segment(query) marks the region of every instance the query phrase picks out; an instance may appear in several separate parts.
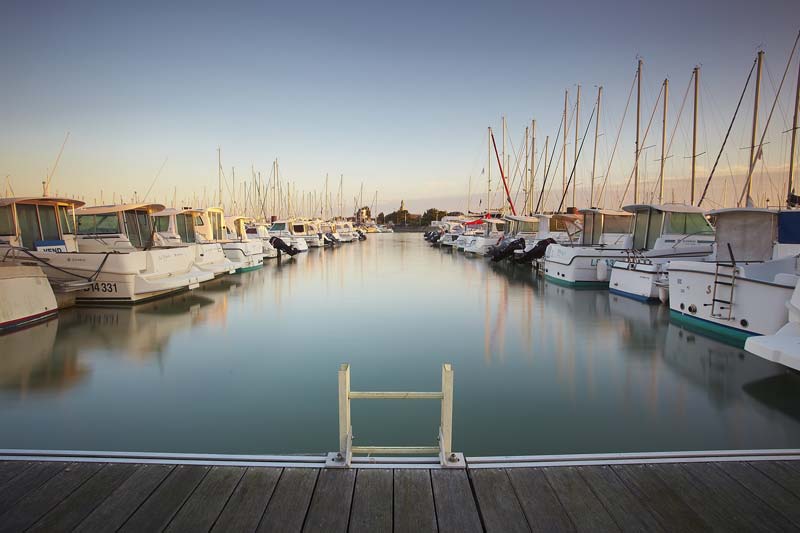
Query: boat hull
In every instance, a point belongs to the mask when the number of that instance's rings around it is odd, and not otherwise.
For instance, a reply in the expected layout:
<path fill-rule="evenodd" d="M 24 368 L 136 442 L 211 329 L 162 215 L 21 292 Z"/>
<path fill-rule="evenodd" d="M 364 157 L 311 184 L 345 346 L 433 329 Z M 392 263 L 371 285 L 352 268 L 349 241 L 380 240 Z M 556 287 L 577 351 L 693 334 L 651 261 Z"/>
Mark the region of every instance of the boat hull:
<path fill-rule="evenodd" d="M 25 266 L 5 266 L 0 269 L 0 333 L 28 326 L 55 317 L 58 311 L 58 307 L 54 294 L 45 274 L 39 267 Z"/>

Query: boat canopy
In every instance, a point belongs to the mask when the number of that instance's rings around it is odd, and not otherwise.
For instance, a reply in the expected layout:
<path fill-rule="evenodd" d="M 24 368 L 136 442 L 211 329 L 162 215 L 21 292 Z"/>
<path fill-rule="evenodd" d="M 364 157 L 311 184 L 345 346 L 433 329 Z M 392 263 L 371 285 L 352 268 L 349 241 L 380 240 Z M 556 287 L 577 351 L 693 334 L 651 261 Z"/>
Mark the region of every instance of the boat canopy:
<path fill-rule="evenodd" d="M 183 214 L 189 214 L 194 215 L 201 214 L 205 211 L 200 208 L 192 208 L 189 207 L 185 208 L 166 208 L 161 211 L 152 214 L 152 216 L 158 217 L 162 217 Z"/>
<path fill-rule="evenodd" d="M 704 215 L 704 211 L 700 208 L 683 204 L 632 204 L 624 207 L 625 211 L 635 213 L 633 232 L 633 248 L 639 250 L 651 250 L 662 235 L 690 235 L 713 234 L 714 230 Z"/>
<path fill-rule="evenodd" d="M 778 240 L 779 214 L 778 210 L 773 210 L 758 208 L 728 208 L 709 211 L 708 215 L 716 217 L 716 229 L 715 240 L 717 244 L 716 257 L 717 261 L 766 261 L 772 258 L 774 242 Z"/>
<path fill-rule="evenodd" d="M 584 217 L 583 221 L 582 244 L 588 246 L 600 244 L 603 234 L 630 234 L 633 220 L 633 216 L 631 212 L 603 209 L 591 208 L 580 210 Z"/>
<path fill-rule="evenodd" d="M 84 206 L 85 202 L 73 199 L 56 197 L 12 197 L 10 198 L 0 198 L 0 207 L 4 207 L 9 205 L 22 203 L 27 204 L 33 204 L 37 203 L 42 204 L 52 204 L 65 205 L 76 209 Z"/>
<path fill-rule="evenodd" d="M 142 210 L 146 211 L 151 214 L 165 210 L 165 205 L 152 203 L 135 203 L 133 204 L 123 204 L 100 206 L 83 207 L 76 212 L 77 215 L 96 215 L 118 213 L 127 211 Z"/>
<path fill-rule="evenodd" d="M 650 209 L 667 213 L 696 213 L 703 214 L 704 210 L 701 208 L 679 203 L 669 203 L 667 204 L 633 204 L 624 206 L 623 209 L 628 212 L 635 213 L 638 211 L 646 209 Z"/>

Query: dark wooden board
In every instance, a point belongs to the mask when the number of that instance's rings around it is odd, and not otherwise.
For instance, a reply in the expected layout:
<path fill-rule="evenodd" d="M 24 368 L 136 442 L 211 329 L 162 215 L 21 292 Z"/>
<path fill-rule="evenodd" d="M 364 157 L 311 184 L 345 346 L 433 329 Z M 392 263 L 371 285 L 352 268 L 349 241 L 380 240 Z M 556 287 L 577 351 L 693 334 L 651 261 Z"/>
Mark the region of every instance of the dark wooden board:
<path fill-rule="evenodd" d="M 32 462 L 22 461 L 4 461 L 0 463 L 0 487 L 2 487 L 8 482 L 14 479 L 32 465 Z"/>
<path fill-rule="evenodd" d="M 754 467 L 791 492 L 796 496 L 800 498 L 800 469 L 792 468 L 796 465 L 800 465 L 800 461 L 787 461 L 783 462 L 761 461 L 754 461 L 749 464 Z"/>
<path fill-rule="evenodd" d="M 258 532 L 294 532 L 301 531 L 319 472 L 317 469 L 305 468 L 285 468 L 280 478 L 261 521 L 259 525 Z"/>
<path fill-rule="evenodd" d="M 39 487 L 64 469 L 68 463 L 60 462 L 37 462 L 23 472 L 1 488 L 0 489 L 0 516 L 7 511 L 19 500 L 27 494 Z"/>
<path fill-rule="evenodd" d="M 587 466 L 578 468 L 579 472 L 589 486 L 622 531 L 665 531 L 650 512 L 638 499 L 619 478 L 609 466 Z"/>
<path fill-rule="evenodd" d="M 800 527 L 800 498 L 763 473 L 747 463 L 733 462 L 723 462 L 716 465 L 729 476 L 737 481 L 742 485 L 792 522 L 795 526 Z M 800 478 L 800 474 L 794 477 Z"/>
<path fill-rule="evenodd" d="M 91 477 L 102 469 L 105 465 L 101 463 L 74 463 L 69 465 L 36 489 L 32 491 L 15 503 L 13 507 L 0 517 L 0 533 L 21 531 L 28 528 L 67 497 Z"/>
<path fill-rule="evenodd" d="M 430 472 L 422 469 L 400 469 L 394 471 L 393 502 L 393 520 L 395 533 L 421 533 L 437 531 L 436 518 Z"/>
<path fill-rule="evenodd" d="M 33 532 L 62 531 L 71 531 L 138 468 L 135 464 L 108 464 L 38 521 L 29 531 Z"/>
<path fill-rule="evenodd" d="M 556 494 L 540 468 L 513 468 L 507 470 L 508 475 L 526 517 L 528 524 L 532 531 L 543 532 L 565 532 L 574 531 L 575 527 L 560 502 Z"/>
<path fill-rule="evenodd" d="M 122 527 L 120 531 L 135 533 L 147 531 L 160 531 L 165 528 L 209 471 L 209 466 L 185 465 L 177 465 L 170 474 L 144 502 Z"/>
<path fill-rule="evenodd" d="M 652 468 L 652 465 L 613 465 L 612 469 L 625 484 L 654 515 L 662 526 L 669 531 L 704 531 L 709 529 L 709 525 L 671 489 L 657 474 Z"/>
<path fill-rule="evenodd" d="M 377 531 L 391 531 L 393 527 L 393 473 L 391 469 L 365 469 L 357 471 L 349 527 L 349 531 L 355 533 L 369 533 Z"/>
<path fill-rule="evenodd" d="M 332 469 L 325 469 L 320 472 L 303 528 L 303 532 L 343 532 L 347 530 L 356 474 L 356 470 Z"/>
<path fill-rule="evenodd" d="M 192 494 L 172 520 L 166 530 L 170 533 L 186 531 L 208 531 L 213 526 L 234 490 L 243 476 L 245 469 L 241 467 L 214 466 L 203 479 Z"/>
<path fill-rule="evenodd" d="M 530 532 L 529 526 L 505 469 L 476 469 L 469 473 L 476 498 L 485 529 L 489 532 Z"/>
<path fill-rule="evenodd" d="M 549 467 L 543 469 L 545 475 L 563 507 L 570 517 L 572 522 L 576 527 L 578 531 L 615 531 L 620 529 L 600 500 L 596 497 L 576 467 Z"/>
<path fill-rule="evenodd" d="M 466 471 L 459 469 L 438 469 L 430 471 L 434 497 L 434 501 L 439 531 L 443 533 L 454 532 L 464 532 L 483 531 L 483 529 Z"/>
<path fill-rule="evenodd" d="M 239 532 L 251 532 L 256 530 L 281 475 L 282 469 L 274 468 L 250 467 L 245 473 L 219 517 L 212 530 L 216 532 L 234 531 Z"/>
<path fill-rule="evenodd" d="M 172 471 L 174 467 L 169 465 L 143 464 L 145 465 L 137 465 L 136 471 L 115 490 L 79 524 L 75 531 L 83 533 L 98 533 L 113 532 L 120 528 L 137 509 L 156 489 Z"/>

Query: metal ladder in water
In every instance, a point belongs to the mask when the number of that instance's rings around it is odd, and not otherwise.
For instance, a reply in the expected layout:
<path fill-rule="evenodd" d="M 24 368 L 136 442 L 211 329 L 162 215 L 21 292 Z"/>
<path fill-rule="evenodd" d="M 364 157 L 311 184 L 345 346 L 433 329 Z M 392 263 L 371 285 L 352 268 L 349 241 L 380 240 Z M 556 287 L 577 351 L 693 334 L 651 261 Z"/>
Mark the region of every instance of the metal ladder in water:
<path fill-rule="evenodd" d="M 711 317 L 726 320 L 733 320 L 732 312 L 737 266 L 730 244 L 727 243 L 731 263 L 724 263 L 718 262 L 716 265 L 713 286 L 711 306 Z M 721 287 L 728 290 L 726 299 L 718 292 Z"/>

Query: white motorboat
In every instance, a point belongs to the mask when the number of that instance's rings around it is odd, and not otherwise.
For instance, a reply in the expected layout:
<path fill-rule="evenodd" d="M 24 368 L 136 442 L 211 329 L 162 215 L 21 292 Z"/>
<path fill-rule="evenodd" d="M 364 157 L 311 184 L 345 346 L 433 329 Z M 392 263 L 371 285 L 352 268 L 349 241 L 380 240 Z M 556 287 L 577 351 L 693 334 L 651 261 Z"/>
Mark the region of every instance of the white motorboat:
<path fill-rule="evenodd" d="M 496 246 L 503 239 L 503 228 L 505 224 L 505 220 L 494 218 L 482 219 L 482 224 L 481 228 L 477 234 L 469 238 L 464 247 L 465 253 L 473 253 L 479 255 L 486 255 L 492 247 Z"/>
<path fill-rule="evenodd" d="M 583 216 L 583 226 L 580 245 L 557 243 L 551 244 L 546 248 L 545 255 L 544 274 L 546 279 L 568 286 L 589 287 L 608 287 L 611 268 L 616 261 L 627 257 L 633 244 L 632 226 L 633 216 L 628 212 L 593 208 L 579 211 Z"/>
<path fill-rule="evenodd" d="M 800 211 L 783 211 L 755 208 L 729 208 L 709 212 L 716 220 L 715 253 L 702 261 L 687 261 L 673 260 L 669 265 L 670 314 L 674 320 L 709 334 L 740 342 L 752 335 L 773 335 L 786 324 L 790 317 L 791 302 L 800 274 Z"/>
<path fill-rule="evenodd" d="M 249 239 L 254 240 L 261 240 L 264 258 L 275 258 L 278 256 L 278 252 L 274 246 L 270 242 L 271 236 L 268 229 L 267 224 L 258 222 L 246 225 L 246 231 Z"/>
<path fill-rule="evenodd" d="M 782 365 L 800 371 L 800 281 L 792 293 L 791 299 L 786 304 L 788 311 L 788 322 L 773 334 L 761 336 L 750 336 L 745 342 L 745 349 L 749 352 L 762 358 Z"/>
<path fill-rule="evenodd" d="M 335 223 L 336 232 L 338 236 L 338 239 L 342 242 L 358 242 L 359 238 L 352 225 L 350 222 L 341 220 L 336 220 Z"/>
<path fill-rule="evenodd" d="M 279 238 L 285 242 L 288 246 L 294 246 L 299 252 L 307 252 L 309 248 L 307 240 L 305 238 L 305 224 L 298 224 L 300 232 L 295 231 L 295 225 L 293 219 L 288 220 L 280 220 L 273 223 L 269 229 L 270 236 Z"/>
<path fill-rule="evenodd" d="M 216 207 L 203 209 L 199 215 L 194 218 L 195 235 L 198 243 L 217 243 L 221 245 L 225 257 L 234 264 L 235 272 L 243 272 L 263 267 L 263 247 L 260 241 L 250 240 L 246 236 L 245 224 L 249 219 L 245 217 L 225 217 L 223 209 Z"/>
<path fill-rule="evenodd" d="M 194 265 L 194 252 L 187 248 L 154 248 L 153 243 L 153 229 L 150 216 L 153 212 L 162 210 L 163 206 L 156 204 L 129 204 L 76 209 L 82 202 L 59 198 L 41 197 L 37 198 L 9 198 L 0 200 L 0 214 L 5 242 L 0 245 L 4 259 L 19 264 L 40 266 L 56 288 L 79 289 L 75 294 L 77 302 L 133 303 L 183 290 L 196 288 L 201 282 L 211 278 L 213 274 L 200 271 Z"/>
<path fill-rule="evenodd" d="M 202 216 L 202 209 L 184 208 L 180 209 L 169 208 L 153 214 L 153 219 L 156 233 L 154 239 L 156 245 L 163 248 L 188 246 L 193 249 L 195 254 L 195 266 L 202 271 L 211 272 L 215 276 L 235 273 L 236 267 L 225 255 L 220 243 L 201 243 L 197 241 L 195 229 L 195 220 Z"/>
<path fill-rule="evenodd" d="M 625 211 L 634 213 L 632 248 L 625 259 L 614 262 L 609 283 L 609 290 L 616 294 L 642 301 L 668 300 L 668 272 L 667 267 L 671 261 L 681 260 L 685 261 L 700 260 L 707 257 L 713 252 L 714 230 L 705 217 L 702 209 L 682 204 L 637 204 L 626 206 Z"/>
<path fill-rule="evenodd" d="M 19 328 L 25 327 L 54 317 L 58 311 L 58 306 L 52 289 L 46 276 L 39 266 L 22 266 L 0 263 L 0 309 L 0 333 Z"/>

